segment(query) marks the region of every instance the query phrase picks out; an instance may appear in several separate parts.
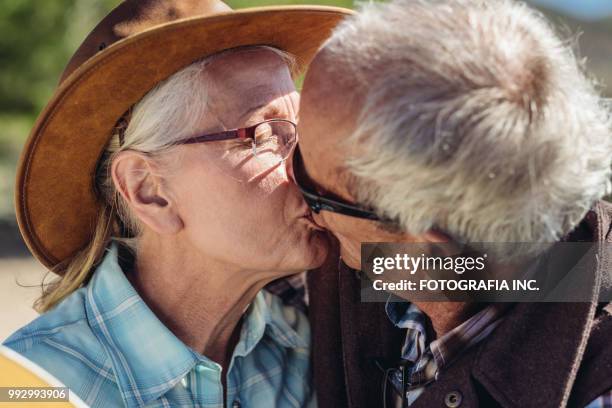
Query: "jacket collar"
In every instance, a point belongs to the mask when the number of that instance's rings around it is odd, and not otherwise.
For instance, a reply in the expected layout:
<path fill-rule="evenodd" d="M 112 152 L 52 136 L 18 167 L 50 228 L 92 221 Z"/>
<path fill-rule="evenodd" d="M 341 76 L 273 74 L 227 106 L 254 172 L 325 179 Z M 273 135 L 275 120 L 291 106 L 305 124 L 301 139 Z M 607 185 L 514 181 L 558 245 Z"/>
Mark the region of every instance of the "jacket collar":
<path fill-rule="evenodd" d="M 503 322 L 479 350 L 472 373 L 475 379 L 504 407 L 522 407 L 526 406 L 551 407 L 565 406 L 579 367 L 593 323 L 603 273 L 609 273 L 610 260 L 607 251 L 601 250 L 593 259 L 589 277 L 593 295 L 591 302 L 573 303 L 519 303 L 508 314 Z M 591 235 L 574 237 L 578 240 L 588 240 L 603 244 L 608 234 L 611 218 L 612 206 L 605 203 L 599 203 L 589 212 L 580 228 L 582 234 Z M 560 390 L 553 394 L 541 392 L 540 390 Z"/>

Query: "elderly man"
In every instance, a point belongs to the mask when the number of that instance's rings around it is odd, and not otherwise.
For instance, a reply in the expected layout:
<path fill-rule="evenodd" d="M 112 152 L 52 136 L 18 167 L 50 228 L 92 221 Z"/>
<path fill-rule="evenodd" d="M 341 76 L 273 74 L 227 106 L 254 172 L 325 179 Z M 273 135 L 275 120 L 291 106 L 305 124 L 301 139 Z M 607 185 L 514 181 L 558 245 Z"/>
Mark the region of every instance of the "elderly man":
<path fill-rule="evenodd" d="M 316 57 L 305 80 L 301 106 L 300 145 L 289 168 L 316 215 L 315 222 L 331 231 L 340 242 L 340 262 L 332 260 L 328 269 L 310 276 L 311 318 L 314 327 L 315 379 L 320 406 L 503 407 L 610 407 L 612 380 L 612 307 L 600 301 L 595 285 L 590 303 L 520 303 L 507 305 L 418 301 L 407 305 L 360 302 L 360 247 L 362 242 L 525 242 L 588 241 L 606 243 L 611 241 L 612 206 L 600 201 L 609 189 L 612 143 L 609 114 L 571 52 L 540 13 L 512 1 L 414 0 L 370 5 L 340 26 Z M 603 253 L 588 272 L 596 276 L 610 274 L 610 260 Z M 395 220 L 394 225 L 379 220 Z"/>

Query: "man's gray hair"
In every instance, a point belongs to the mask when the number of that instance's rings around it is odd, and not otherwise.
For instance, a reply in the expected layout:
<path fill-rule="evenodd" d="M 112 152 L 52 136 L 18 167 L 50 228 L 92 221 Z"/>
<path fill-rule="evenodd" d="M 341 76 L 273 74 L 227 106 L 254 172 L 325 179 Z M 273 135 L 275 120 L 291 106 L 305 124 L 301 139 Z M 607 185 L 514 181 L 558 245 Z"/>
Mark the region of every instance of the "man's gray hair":
<path fill-rule="evenodd" d="M 360 13 L 344 22 L 325 46 L 327 55 L 337 62 L 332 69 L 341 72 L 365 93 L 365 104 L 360 108 L 356 131 L 350 142 L 365 143 L 364 155 L 349 159 L 349 168 L 360 182 L 357 191 L 358 198 L 392 219 L 397 219 L 406 231 L 416 234 L 436 227 L 465 242 L 514 242 L 553 243 L 571 231 L 593 205 L 609 191 L 612 154 L 611 122 L 608 107 L 584 73 L 570 46 L 561 40 L 543 15 L 524 4 L 508 0 L 475 1 L 463 0 L 402 0 L 384 4 L 377 3 L 365 5 Z"/>

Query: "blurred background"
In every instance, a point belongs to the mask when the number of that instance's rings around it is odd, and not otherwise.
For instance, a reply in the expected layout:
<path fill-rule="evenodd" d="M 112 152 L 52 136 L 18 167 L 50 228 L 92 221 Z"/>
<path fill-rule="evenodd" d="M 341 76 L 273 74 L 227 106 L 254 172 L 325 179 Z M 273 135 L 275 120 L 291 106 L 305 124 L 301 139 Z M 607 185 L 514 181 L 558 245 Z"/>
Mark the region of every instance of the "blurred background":
<path fill-rule="evenodd" d="M 0 315 L 0 341 L 37 315 L 30 307 L 38 295 L 45 272 L 30 256 L 20 237 L 15 221 L 13 203 L 13 189 L 16 163 L 23 143 L 38 114 L 49 98 L 67 61 L 87 34 L 103 16 L 118 4 L 120 0 L 0 0 Z M 564 37 L 576 44 L 577 53 L 586 60 L 586 65 L 592 76 L 598 80 L 606 96 L 612 96 L 612 0 L 531 0 L 532 4 L 539 8 L 557 24 Z M 273 4 L 289 4 L 310 3 L 354 7 L 351 0 L 288 1 L 284 0 L 229 1 L 232 8 L 239 8 Z"/>

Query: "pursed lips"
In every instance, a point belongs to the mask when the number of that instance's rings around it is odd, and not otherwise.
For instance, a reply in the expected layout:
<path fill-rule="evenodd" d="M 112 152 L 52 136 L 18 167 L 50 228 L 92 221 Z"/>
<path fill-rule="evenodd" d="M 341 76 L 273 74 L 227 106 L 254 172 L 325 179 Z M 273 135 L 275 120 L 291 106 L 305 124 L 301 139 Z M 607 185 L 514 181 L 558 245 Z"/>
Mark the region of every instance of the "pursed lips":
<path fill-rule="evenodd" d="M 304 218 L 305 219 L 316 229 L 320 231 L 325 231 L 325 229 L 317 224 L 312 216 L 312 212 L 309 208 L 300 218 Z"/>

